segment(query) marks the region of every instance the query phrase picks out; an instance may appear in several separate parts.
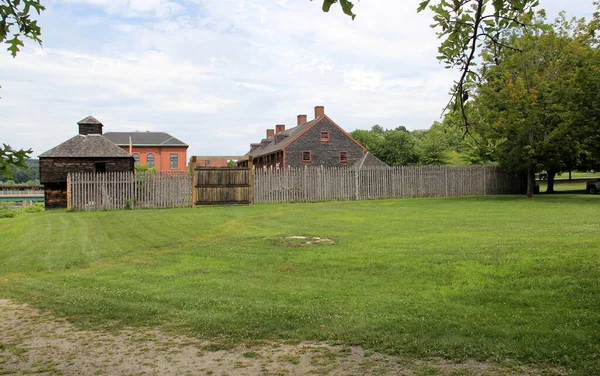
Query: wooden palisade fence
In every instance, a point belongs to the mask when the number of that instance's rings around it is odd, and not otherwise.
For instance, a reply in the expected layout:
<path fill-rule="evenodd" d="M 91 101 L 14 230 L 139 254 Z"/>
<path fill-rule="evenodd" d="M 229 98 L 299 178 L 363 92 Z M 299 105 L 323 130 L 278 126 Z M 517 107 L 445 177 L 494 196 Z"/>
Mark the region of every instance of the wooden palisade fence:
<path fill-rule="evenodd" d="M 456 196 L 470 195 L 509 194 L 523 193 L 524 180 L 518 176 L 506 173 L 498 166 L 419 166 L 399 167 L 363 169 L 337 168 L 291 168 L 279 170 L 256 170 L 254 197 L 256 203 L 310 202 L 315 201 L 348 200 L 378 199 L 408 197 Z"/>
<path fill-rule="evenodd" d="M 148 208 L 191 207 L 196 205 L 304 202 L 342 200 L 354 200 L 417 197 L 452 196 L 524 193 L 525 180 L 521 177 L 506 173 L 498 166 L 436 166 L 351 169 L 347 168 L 293 168 L 281 169 L 215 168 L 193 166 L 193 176 L 186 172 L 145 174 L 137 175 L 133 172 L 93 173 L 71 173 L 68 177 L 67 199 L 69 208 L 73 210 L 102 210 Z"/>
<path fill-rule="evenodd" d="M 147 208 L 192 207 L 192 185 L 191 174 L 185 172 L 163 172 L 138 174 L 131 172 L 83 173 L 69 173 L 67 184 L 67 197 L 68 209 L 81 211 Z"/>
<path fill-rule="evenodd" d="M 194 166 L 193 171 L 193 200 L 194 206 L 203 205 L 251 204 L 253 201 L 253 170 L 249 168 L 235 167 L 208 167 Z"/>

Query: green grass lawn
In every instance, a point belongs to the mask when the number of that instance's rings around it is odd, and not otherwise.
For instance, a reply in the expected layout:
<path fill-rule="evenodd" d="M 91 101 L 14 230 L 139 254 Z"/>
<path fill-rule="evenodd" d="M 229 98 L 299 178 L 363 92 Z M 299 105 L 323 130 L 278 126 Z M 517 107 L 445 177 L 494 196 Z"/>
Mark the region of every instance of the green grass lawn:
<path fill-rule="evenodd" d="M 600 195 L 541 195 L 530 201 L 519 196 L 406 199 L 372 201 L 79 213 L 59 211 L 25 214 L 0 220 L 0 298 L 12 298 L 55 313 L 86 327 L 150 326 L 206 338 L 218 338 L 222 346 L 270 339 L 300 341 L 326 341 L 422 358 L 437 356 L 458 360 L 469 358 L 499 362 L 513 361 L 534 365 L 556 365 L 576 374 L 594 374 L 600 366 Z M 332 239 L 306 246 L 305 240 L 286 238 L 297 235 Z"/>
<path fill-rule="evenodd" d="M 590 179 L 597 178 L 600 174 L 596 172 L 597 173 L 594 173 L 586 171 L 572 171 L 571 174 L 571 178 L 575 179 L 576 178 L 581 178 Z M 556 179 L 568 179 L 569 177 L 569 173 L 567 172 L 562 172 L 556 176 Z"/>
<path fill-rule="evenodd" d="M 596 177 L 582 178 L 584 177 L 574 178 L 571 181 L 563 177 L 557 177 L 554 188 L 557 193 L 586 193 L 586 185 L 587 181 L 599 178 L 596 175 Z M 547 188 L 547 181 L 541 181 L 537 180 L 535 184 L 539 184 L 541 193 L 545 193 Z"/>

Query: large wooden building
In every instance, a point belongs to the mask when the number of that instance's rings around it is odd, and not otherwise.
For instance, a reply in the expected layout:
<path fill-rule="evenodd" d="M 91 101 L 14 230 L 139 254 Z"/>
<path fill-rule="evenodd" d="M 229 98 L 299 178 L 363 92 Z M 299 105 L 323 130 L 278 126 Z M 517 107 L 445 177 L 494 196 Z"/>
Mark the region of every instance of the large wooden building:
<path fill-rule="evenodd" d="M 102 135 L 103 124 L 93 117 L 89 116 L 79 122 L 79 134 L 40 155 L 40 179 L 45 191 L 45 204 L 47 208 L 67 208 L 67 176 L 69 172 L 97 172 L 134 171 L 134 159 L 125 151 Z"/>
<path fill-rule="evenodd" d="M 247 166 L 250 159 L 256 168 L 278 168 L 309 166 L 338 167 L 354 166 L 353 167 L 371 166 L 388 167 L 385 163 L 374 156 L 331 119 L 326 115 L 323 106 L 315 106 L 315 119 L 308 121 L 306 115 L 297 115 L 297 126 L 286 130 L 285 124 L 279 124 L 273 129 L 267 129 L 265 138 L 259 143 L 250 143 L 250 151 L 244 156 L 248 159 L 238 161 L 239 166 Z"/>

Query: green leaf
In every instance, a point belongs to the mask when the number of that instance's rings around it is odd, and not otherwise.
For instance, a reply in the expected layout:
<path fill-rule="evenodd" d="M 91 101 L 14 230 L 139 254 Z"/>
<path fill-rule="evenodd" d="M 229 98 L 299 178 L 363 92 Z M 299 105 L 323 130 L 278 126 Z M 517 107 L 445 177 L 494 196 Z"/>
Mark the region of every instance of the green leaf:
<path fill-rule="evenodd" d="M 421 12 L 422 11 L 427 7 L 430 2 L 430 0 L 425 0 L 420 3 L 418 9 L 417 7 L 417 12 Z"/>
<path fill-rule="evenodd" d="M 0 147 L 0 173 L 10 178 L 12 177 L 12 172 L 14 166 L 21 167 L 26 167 L 25 158 L 28 158 L 32 152 L 32 149 L 26 150 L 16 150 L 12 148 L 7 144 L 3 144 L 3 147 Z"/>
<path fill-rule="evenodd" d="M 351 16 L 353 20 L 357 16 L 352 12 L 353 4 L 351 1 L 347 0 L 340 0 L 340 4 L 344 13 L 347 15 Z M 338 0 L 324 0 L 322 8 L 324 12 L 329 12 L 330 9 L 332 5 L 338 2 Z"/>
<path fill-rule="evenodd" d="M 356 16 L 352 11 L 353 5 L 354 7 L 353 3 L 348 0 L 340 0 L 340 3 L 345 14 L 351 16 L 353 21 Z"/>
<path fill-rule="evenodd" d="M 18 39 L 18 34 L 15 34 L 14 37 L 6 42 L 9 46 L 6 50 L 10 51 L 13 58 L 16 57 L 18 51 L 20 51 L 19 46 L 23 47 L 24 45 L 22 41 Z"/>
<path fill-rule="evenodd" d="M 329 12 L 330 8 L 333 4 L 337 2 L 337 0 L 324 0 L 322 10 L 325 12 Z"/>

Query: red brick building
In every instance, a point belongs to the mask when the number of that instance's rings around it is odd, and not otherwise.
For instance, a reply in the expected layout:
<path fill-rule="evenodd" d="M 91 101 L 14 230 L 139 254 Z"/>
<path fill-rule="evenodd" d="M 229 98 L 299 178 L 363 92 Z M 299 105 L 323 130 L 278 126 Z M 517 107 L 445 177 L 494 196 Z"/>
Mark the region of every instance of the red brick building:
<path fill-rule="evenodd" d="M 187 150 L 189 146 L 183 142 L 167 133 L 161 132 L 106 132 L 104 136 L 130 154 L 134 157 L 136 164 L 144 164 L 151 168 L 156 168 L 161 171 L 185 171 L 187 166 Z"/>

